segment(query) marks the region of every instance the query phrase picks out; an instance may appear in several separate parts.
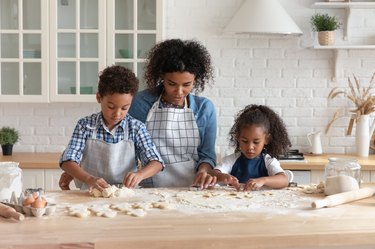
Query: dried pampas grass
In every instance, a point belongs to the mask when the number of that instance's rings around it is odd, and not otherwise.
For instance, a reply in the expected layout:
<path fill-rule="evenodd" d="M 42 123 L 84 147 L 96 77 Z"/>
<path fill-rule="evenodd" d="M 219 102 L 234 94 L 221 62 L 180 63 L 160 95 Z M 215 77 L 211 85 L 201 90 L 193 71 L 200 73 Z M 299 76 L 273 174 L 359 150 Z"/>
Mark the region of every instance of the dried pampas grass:
<path fill-rule="evenodd" d="M 349 90 L 338 87 L 333 88 L 328 95 L 328 99 L 331 100 L 335 98 L 340 95 L 346 97 L 350 102 L 354 104 L 355 108 L 349 111 L 356 115 L 356 119 L 360 117 L 360 115 L 365 115 L 370 114 L 375 111 L 375 96 L 372 91 L 375 90 L 375 73 L 374 73 L 367 87 L 361 87 L 360 80 L 353 74 L 354 84 L 349 76 L 348 79 Z M 325 132 L 327 133 L 334 122 L 336 120 L 339 118 L 339 110 L 334 113 L 333 119 L 328 124 Z"/>

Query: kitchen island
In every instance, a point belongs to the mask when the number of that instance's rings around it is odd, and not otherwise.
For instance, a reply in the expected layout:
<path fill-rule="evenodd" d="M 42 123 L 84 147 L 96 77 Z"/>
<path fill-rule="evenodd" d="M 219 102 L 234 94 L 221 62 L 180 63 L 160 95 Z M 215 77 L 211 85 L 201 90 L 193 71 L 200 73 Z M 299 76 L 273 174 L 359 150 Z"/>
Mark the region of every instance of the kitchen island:
<path fill-rule="evenodd" d="M 150 209 L 144 217 L 134 217 L 120 213 L 115 218 L 108 218 L 92 216 L 81 218 L 74 217 L 67 214 L 65 206 L 70 205 L 99 203 L 103 204 L 113 202 L 127 202 L 131 199 L 112 198 L 108 199 L 90 197 L 86 191 L 55 191 L 46 193 L 58 206 L 56 213 L 50 216 L 37 217 L 27 217 L 24 221 L 20 222 L 0 218 L 0 248 L 14 249 L 25 248 L 112 248 L 210 248 L 214 249 L 225 248 L 366 248 L 372 248 L 375 244 L 375 198 L 373 197 L 335 207 L 319 209 L 312 209 L 310 205 L 311 200 L 323 198 L 323 194 L 306 195 L 298 189 L 272 190 L 265 190 L 252 192 L 248 195 L 242 195 L 242 199 L 231 191 L 227 197 L 236 196 L 222 203 L 224 196 L 207 198 L 203 201 L 199 200 L 206 193 L 214 193 L 220 190 L 201 191 L 193 191 L 181 189 L 148 189 L 155 196 L 162 196 L 172 202 L 173 198 L 180 200 L 175 208 L 167 210 L 155 209 Z M 142 203 L 146 201 L 153 201 L 151 197 L 144 194 L 141 201 L 137 195 L 132 199 Z M 143 189 L 134 191 L 147 191 Z"/>

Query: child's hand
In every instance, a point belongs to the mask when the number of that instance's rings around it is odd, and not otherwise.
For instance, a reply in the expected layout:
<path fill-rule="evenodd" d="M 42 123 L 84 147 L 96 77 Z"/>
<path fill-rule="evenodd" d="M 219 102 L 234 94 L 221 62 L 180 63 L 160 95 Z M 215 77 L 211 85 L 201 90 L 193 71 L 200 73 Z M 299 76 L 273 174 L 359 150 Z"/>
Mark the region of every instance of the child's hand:
<path fill-rule="evenodd" d="M 104 188 L 108 188 L 109 186 L 109 184 L 102 178 L 92 176 L 88 178 L 89 179 L 85 181 L 88 186 L 90 186 L 90 188 L 95 188 L 99 190 L 99 191 L 103 191 Z"/>
<path fill-rule="evenodd" d="M 137 186 L 144 178 L 140 172 L 129 172 L 124 179 L 123 184 L 125 187 L 129 188 L 133 188 Z"/>
<path fill-rule="evenodd" d="M 244 186 L 244 191 L 255 190 L 259 190 L 265 183 L 264 179 L 262 177 L 260 178 L 252 179 L 248 180 Z"/>
<path fill-rule="evenodd" d="M 221 178 L 223 183 L 226 184 L 228 184 L 234 187 L 238 192 L 240 189 L 240 184 L 237 178 L 231 175 L 227 174 L 223 174 Z"/>

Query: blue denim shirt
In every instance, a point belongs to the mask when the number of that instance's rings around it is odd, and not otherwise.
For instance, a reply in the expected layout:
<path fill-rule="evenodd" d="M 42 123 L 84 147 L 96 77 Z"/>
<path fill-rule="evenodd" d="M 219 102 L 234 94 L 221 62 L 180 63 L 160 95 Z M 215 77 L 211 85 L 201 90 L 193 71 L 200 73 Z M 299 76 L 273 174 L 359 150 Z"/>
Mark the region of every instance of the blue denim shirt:
<path fill-rule="evenodd" d="M 217 130 L 217 126 L 216 113 L 215 108 L 212 102 L 208 99 L 204 97 L 189 94 L 187 97 L 189 106 L 192 110 L 195 116 L 197 124 L 199 131 L 201 142 L 199 147 L 197 148 L 199 159 L 197 163 L 197 169 L 200 164 L 204 162 L 209 164 L 213 167 L 217 166 L 216 165 L 216 159 L 215 146 Z M 136 94 L 133 100 L 130 108 L 128 113 L 135 118 L 143 122 L 146 122 L 147 115 L 151 108 L 154 103 L 158 100 L 159 96 L 154 95 L 150 90 L 146 89 Z"/>

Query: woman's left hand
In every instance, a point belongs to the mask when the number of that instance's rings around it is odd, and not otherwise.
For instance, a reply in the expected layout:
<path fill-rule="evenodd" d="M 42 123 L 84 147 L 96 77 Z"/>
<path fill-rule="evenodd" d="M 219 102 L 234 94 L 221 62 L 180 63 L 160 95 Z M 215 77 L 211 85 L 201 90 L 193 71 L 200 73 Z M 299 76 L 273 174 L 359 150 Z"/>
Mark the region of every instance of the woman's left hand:
<path fill-rule="evenodd" d="M 216 176 L 212 176 L 206 172 L 205 171 L 201 171 L 196 174 L 193 184 L 192 182 L 192 186 L 199 186 L 202 188 L 200 189 L 205 189 L 216 184 L 217 180 L 217 178 Z"/>
<path fill-rule="evenodd" d="M 143 178 L 140 173 L 141 172 L 129 172 L 124 179 L 123 184 L 125 187 L 129 188 L 133 188 L 137 186 L 143 179 Z"/>

